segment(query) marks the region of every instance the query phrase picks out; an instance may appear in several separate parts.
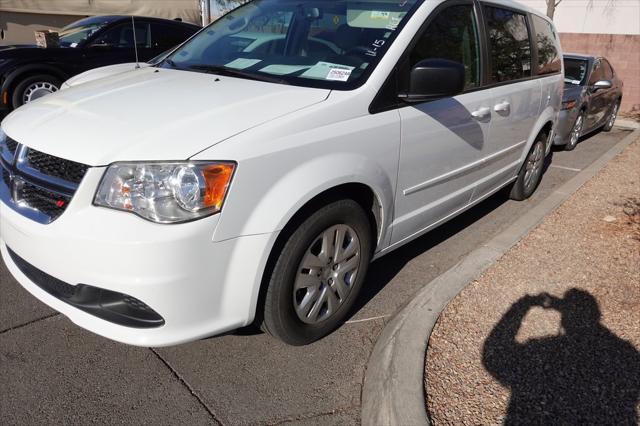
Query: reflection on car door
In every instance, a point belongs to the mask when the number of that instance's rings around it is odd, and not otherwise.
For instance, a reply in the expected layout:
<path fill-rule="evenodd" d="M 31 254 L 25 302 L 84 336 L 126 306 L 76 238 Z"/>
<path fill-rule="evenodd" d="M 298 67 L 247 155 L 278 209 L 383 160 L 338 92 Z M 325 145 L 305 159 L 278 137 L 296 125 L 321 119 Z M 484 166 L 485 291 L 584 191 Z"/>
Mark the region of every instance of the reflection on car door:
<path fill-rule="evenodd" d="M 439 58 L 452 60 L 465 64 L 467 92 L 458 96 L 406 107 L 400 109 L 402 128 L 400 162 L 395 209 L 392 243 L 397 243 L 427 230 L 466 206 L 470 201 L 476 181 L 483 176 L 482 159 L 486 152 L 491 120 L 491 90 L 477 90 L 481 83 L 480 62 L 480 50 L 477 21 L 473 4 L 452 5 L 440 11 L 430 23 L 407 59 L 409 68 L 424 59 Z"/>
<path fill-rule="evenodd" d="M 586 126 L 588 129 L 592 129 L 602 122 L 606 113 L 608 104 L 607 99 L 607 90 L 595 90 L 595 83 L 605 79 L 604 67 L 600 60 L 596 60 L 594 64 L 592 73 L 588 85 L 588 89 L 591 95 L 591 100 L 588 109 L 588 114 Z"/>
<path fill-rule="evenodd" d="M 514 11 L 485 5 L 484 13 L 488 38 L 488 47 L 490 67 L 489 79 L 491 84 L 496 86 L 493 90 L 491 103 L 492 121 L 490 136 L 483 151 L 484 164 L 484 175 L 478 183 L 474 199 L 483 197 L 515 176 L 530 133 L 538 117 L 541 99 L 541 83 L 539 79 L 531 80 L 532 72 L 532 48 L 525 15 Z"/>

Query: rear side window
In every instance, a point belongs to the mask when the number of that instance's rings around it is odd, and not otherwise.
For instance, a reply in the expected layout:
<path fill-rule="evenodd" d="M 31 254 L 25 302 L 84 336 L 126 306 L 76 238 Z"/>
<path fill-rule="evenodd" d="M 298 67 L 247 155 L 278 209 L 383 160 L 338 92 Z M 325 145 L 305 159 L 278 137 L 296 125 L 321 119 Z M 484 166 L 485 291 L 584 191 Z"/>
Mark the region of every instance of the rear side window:
<path fill-rule="evenodd" d="M 497 83 L 531 77 L 531 46 L 526 19 L 525 15 L 510 10 L 494 7 L 484 6 L 487 28 L 489 39 L 489 51 L 491 62 L 491 71 L 490 78 L 492 83 Z"/>
<path fill-rule="evenodd" d="M 556 44 L 556 35 L 550 23 L 540 17 L 533 15 L 532 18 L 533 26 L 536 34 L 536 38 L 538 58 L 538 74 L 540 75 L 557 73 L 561 71 L 561 59 Z"/>
<path fill-rule="evenodd" d="M 423 59 L 445 59 L 461 63 L 465 68 L 466 87 L 471 88 L 480 86 L 480 71 L 478 33 L 473 6 L 469 5 L 450 6 L 441 12 L 429 25 L 411 53 L 410 58 L 411 68 Z"/>

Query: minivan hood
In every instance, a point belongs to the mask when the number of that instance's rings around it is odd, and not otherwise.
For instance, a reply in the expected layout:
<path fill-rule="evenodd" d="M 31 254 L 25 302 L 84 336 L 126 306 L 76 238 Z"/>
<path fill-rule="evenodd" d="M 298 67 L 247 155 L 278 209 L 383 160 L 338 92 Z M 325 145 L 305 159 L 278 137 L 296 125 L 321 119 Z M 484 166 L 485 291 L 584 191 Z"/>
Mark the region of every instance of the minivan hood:
<path fill-rule="evenodd" d="M 14 140 L 46 153 L 93 166 L 104 165 L 117 161 L 133 161 L 184 160 L 215 144 L 256 126 L 322 101 L 328 97 L 329 90 L 298 87 L 192 72 L 147 67 L 78 85 L 44 97 L 18 108 L 2 121 L 2 129 Z"/>

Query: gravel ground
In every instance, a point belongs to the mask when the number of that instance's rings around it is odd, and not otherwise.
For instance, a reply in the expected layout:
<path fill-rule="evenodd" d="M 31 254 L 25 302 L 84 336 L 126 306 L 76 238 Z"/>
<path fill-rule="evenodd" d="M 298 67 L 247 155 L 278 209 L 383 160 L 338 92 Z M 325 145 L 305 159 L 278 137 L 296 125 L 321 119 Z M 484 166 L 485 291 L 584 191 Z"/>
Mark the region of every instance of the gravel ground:
<path fill-rule="evenodd" d="M 640 404 L 640 141 L 638 139 L 493 266 L 452 301 L 442 314 L 431 336 L 426 361 L 425 385 L 427 392 L 427 407 L 433 424 L 638 424 Z"/>

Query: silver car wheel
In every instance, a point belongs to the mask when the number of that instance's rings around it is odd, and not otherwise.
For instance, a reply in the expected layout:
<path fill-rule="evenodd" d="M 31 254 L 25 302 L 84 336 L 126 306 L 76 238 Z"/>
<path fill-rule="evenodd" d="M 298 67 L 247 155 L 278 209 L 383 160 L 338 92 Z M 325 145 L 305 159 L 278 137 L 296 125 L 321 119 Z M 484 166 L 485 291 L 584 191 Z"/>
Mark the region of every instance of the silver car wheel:
<path fill-rule="evenodd" d="M 316 237 L 307 249 L 298 267 L 293 290 L 293 301 L 296 314 L 301 321 L 307 324 L 317 324 L 331 317 L 347 299 L 355 284 L 360 262 L 361 248 L 360 241 L 354 229 L 347 225 L 342 224 L 330 227 Z"/>
<path fill-rule="evenodd" d="M 571 147 L 576 146 L 580 138 L 583 126 L 583 115 L 581 114 L 577 118 L 571 133 L 569 144 Z"/>
<path fill-rule="evenodd" d="M 619 109 L 619 105 L 620 104 L 616 103 L 612 111 L 610 118 L 608 122 L 608 127 L 612 128 L 614 125 L 617 118 L 617 116 Z"/>
<path fill-rule="evenodd" d="M 27 103 L 42 97 L 48 94 L 53 93 L 59 90 L 59 88 L 53 84 L 49 82 L 34 82 L 28 86 L 25 90 L 23 94 L 23 103 Z"/>
<path fill-rule="evenodd" d="M 537 184 L 538 179 L 541 173 L 544 162 L 544 148 L 542 142 L 537 142 L 535 147 L 533 151 L 527 160 L 524 181 L 525 189 L 528 191 Z"/>

